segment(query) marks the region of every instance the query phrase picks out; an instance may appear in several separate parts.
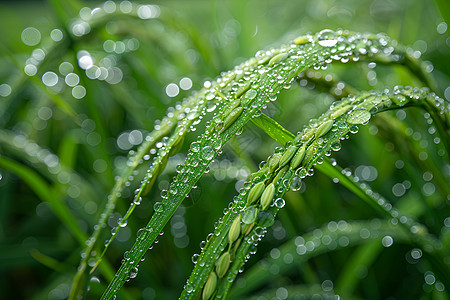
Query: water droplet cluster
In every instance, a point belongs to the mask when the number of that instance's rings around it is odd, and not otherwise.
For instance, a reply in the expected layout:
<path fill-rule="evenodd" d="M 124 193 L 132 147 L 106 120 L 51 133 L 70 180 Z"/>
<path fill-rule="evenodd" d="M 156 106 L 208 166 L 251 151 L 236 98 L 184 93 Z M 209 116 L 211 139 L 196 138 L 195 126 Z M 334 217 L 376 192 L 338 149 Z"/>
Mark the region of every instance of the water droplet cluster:
<path fill-rule="evenodd" d="M 298 190 L 301 185 L 301 179 L 308 175 L 312 175 L 311 166 L 322 161 L 321 157 L 329 154 L 330 149 L 336 151 L 340 149 L 340 140 L 348 137 L 348 133 L 354 133 L 358 131 L 357 125 L 365 125 L 374 113 L 397 106 L 404 106 L 403 102 L 399 103 L 394 100 L 401 96 L 404 102 L 415 101 L 425 101 L 429 96 L 427 90 L 397 87 L 391 91 L 386 90 L 379 94 L 365 94 L 358 97 L 351 96 L 333 104 L 329 111 L 316 120 L 312 120 L 309 125 L 302 131 L 281 151 L 268 158 L 267 163 L 262 164 L 259 171 L 250 175 L 250 182 L 245 183 L 246 190 L 238 196 L 223 218 L 232 224 L 228 234 L 233 236 L 227 240 L 222 233 L 226 227 L 225 222 L 221 220 L 220 224 L 216 227 L 212 243 L 206 245 L 201 255 L 195 254 L 195 260 L 197 264 L 201 262 L 202 268 L 213 263 L 218 256 L 208 257 L 206 248 L 218 249 L 214 251 L 231 257 L 227 279 L 233 281 L 241 266 L 248 260 L 249 254 L 252 250 L 244 245 L 250 245 L 254 248 L 262 236 L 267 226 L 271 226 L 277 211 L 285 205 L 285 201 L 281 197 L 289 189 Z M 365 183 L 361 183 L 360 187 L 379 207 L 383 209 L 392 217 L 391 225 L 404 224 L 415 234 L 420 232 L 421 225 L 404 216 L 400 216 L 398 211 L 392 209 L 392 205 L 379 195 L 373 192 Z M 325 244 L 335 248 L 348 246 L 350 242 L 348 236 L 343 236 L 338 239 L 333 239 L 328 235 L 325 239 Z M 199 270 L 195 267 L 193 273 L 186 286 L 192 288 L 187 294 L 194 292 L 199 283 Z M 321 243 L 310 242 L 306 245 L 299 245 L 297 254 L 302 255 L 308 251 L 312 251 Z M 391 235 L 385 234 L 381 239 L 383 247 L 389 247 L 395 242 Z M 284 263 L 293 263 L 292 254 L 286 254 L 283 258 Z M 346 222 L 340 220 L 338 228 L 347 229 Z M 236 221 L 241 223 L 240 231 L 236 231 Z M 360 237 L 370 237 L 363 229 Z M 343 170 L 343 174 L 351 177 L 351 172 Z M 238 239 L 238 247 L 230 247 Z M 239 234 L 247 243 L 240 243 Z M 225 247 L 228 241 L 228 251 Z M 369 174 L 366 179 L 371 179 Z M 266 211 L 271 204 L 271 209 Z"/>
<path fill-rule="evenodd" d="M 241 131 L 242 126 L 252 118 L 257 118 L 267 104 L 277 99 L 278 93 L 292 85 L 301 73 L 310 68 L 318 70 L 335 61 L 346 62 L 350 59 L 356 61 L 362 56 L 384 55 L 393 61 L 402 59 L 385 35 L 370 35 L 352 34 L 342 31 L 334 32 L 327 30 L 316 35 L 299 38 L 281 48 L 258 52 L 254 57 L 213 81 L 205 81 L 203 89 L 168 110 L 167 118 L 155 123 L 155 130 L 148 136 L 136 153 L 132 152 L 125 175 L 133 171 L 140 163 L 153 157 L 151 165 L 136 192 L 128 210 L 117 228 L 121 227 L 154 184 L 158 175 L 163 172 L 169 157 L 176 153 L 188 132 L 195 132 L 198 125 L 207 119 L 205 131 L 192 143 L 184 164 L 177 167 L 177 174 L 166 190 L 161 192 L 161 200 L 154 204 L 154 215 L 146 229 L 137 239 L 138 247 L 145 250 L 152 246 L 164 224 L 157 220 L 171 216 L 230 138 Z M 323 156 L 340 149 L 340 140 L 348 138 L 348 133 L 356 133 L 359 125 L 366 125 L 373 114 L 385 110 L 426 101 L 433 105 L 445 119 L 449 107 L 443 104 L 443 100 L 422 89 L 396 87 L 392 91 L 388 90 L 351 96 L 333 104 L 330 110 L 317 119 L 313 119 L 297 136 L 263 165 L 261 169 L 250 176 L 243 193 L 239 194 L 224 217 L 219 221 L 214 234 L 203 249 L 216 249 L 214 255 L 201 255 L 193 260 L 198 262 L 184 290 L 185 295 L 194 293 L 198 295 L 206 285 L 209 290 L 224 281 L 211 274 L 222 275 L 227 282 L 232 282 L 260 239 L 264 236 L 267 227 L 272 225 L 277 211 L 285 205 L 282 195 L 289 189 L 298 190 L 304 177 L 313 175 L 312 166 L 323 162 Z M 114 210 L 114 205 L 131 175 L 119 177 L 114 192 L 109 198 L 106 210 L 100 223 Z M 122 265 L 119 273 L 131 274 L 146 251 L 139 252 L 133 251 L 134 258 L 131 263 Z M 222 260 L 217 271 L 217 260 L 225 255 L 227 250 L 230 256 L 230 265 Z M 110 286 L 120 287 L 120 283 L 115 280 Z M 252 191 L 254 199 L 248 202 L 248 196 Z M 338 84 L 340 91 L 346 87 Z M 252 190 L 259 184 L 258 190 Z M 114 234 L 107 245 L 114 239 Z"/>

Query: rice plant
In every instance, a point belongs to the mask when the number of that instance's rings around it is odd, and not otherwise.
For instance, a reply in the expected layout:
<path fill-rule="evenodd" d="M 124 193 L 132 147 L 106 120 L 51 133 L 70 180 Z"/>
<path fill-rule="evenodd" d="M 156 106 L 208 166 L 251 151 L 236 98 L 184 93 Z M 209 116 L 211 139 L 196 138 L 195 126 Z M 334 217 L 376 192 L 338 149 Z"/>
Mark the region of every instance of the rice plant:
<path fill-rule="evenodd" d="M 21 32 L 22 43 L 34 50 L 24 58 L 5 45 L 2 63 L 8 72 L 2 85 L 0 145 L 1 191 L 3 203 L 3 270 L 14 275 L 1 286 L 11 298 L 11 287 L 22 277 L 21 264 L 28 270 L 44 270 L 45 279 L 25 278 L 30 287 L 19 292 L 18 298 L 43 299 L 247 299 L 424 298 L 449 299 L 450 278 L 450 201 L 449 170 L 450 128 L 448 71 L 420 58 L 428 46 L 422 39 L 408 47 L 384 33 L 363 33 L 342 29 L 318 29 L 314 34 L 292 28 L 276 42 L 263 39 L 255 55 L 242 56 L 256 46 L 238 38 L 245 33 L 256 36 L 245 21 L 247 5 L 239 4 L 230 9 L 240 21 L 230 18 L 208 38 L 202 32 L 202 27 L 168 6 L 109 1 L 90 8 L 74 0 L 66 2 L 49 1 L 58 25 L 46 34 L 31 26 Z M 447 22 L 441 21 L 436 32 L 447 37 L 445 46 L 436 42 L 442 61 L 448 60 Z M 350 8 L 329 6 L 328 15 L 353 15 Z M 276 3 L 267 2 L 259 7 L 282 10 Z M 369 6 L 374 17 L 381 5 L 376 1 Z M 311 10 L 322 7 L 301 3 Z"/>

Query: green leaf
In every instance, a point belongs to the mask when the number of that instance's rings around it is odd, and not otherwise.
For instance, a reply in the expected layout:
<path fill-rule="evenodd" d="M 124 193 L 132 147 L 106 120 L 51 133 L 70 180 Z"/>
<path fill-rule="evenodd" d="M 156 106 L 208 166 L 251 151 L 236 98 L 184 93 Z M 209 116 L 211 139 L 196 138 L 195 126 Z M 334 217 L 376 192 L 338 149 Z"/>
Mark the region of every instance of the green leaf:
<path fill-rule="evenodd" d="M 274 223 L 274 217 L 273 213 L 263 210 L 262 210 L 258 212 L 256 220 L 256 224 L 261 227 L 269 227 L 273 225 Z"/>
<path fill-rule="evenodd" d="M 278 142 L 282 145 L 286 145 L 287 142 L 292 140 L 294 136 L 289 132 L 287 131 L 273 119 L 264 114 L 262 114 L 259 116 L 250 120 L 260 128 L 273 139 Z"/>
<path fill-rule="evenodd" d="M 255 206 L 254 206 L 247 207 L 242 216 L 242 222 L 246 224 L 251 224 L 255 222 L 258 212 L 258 208 Z"/>

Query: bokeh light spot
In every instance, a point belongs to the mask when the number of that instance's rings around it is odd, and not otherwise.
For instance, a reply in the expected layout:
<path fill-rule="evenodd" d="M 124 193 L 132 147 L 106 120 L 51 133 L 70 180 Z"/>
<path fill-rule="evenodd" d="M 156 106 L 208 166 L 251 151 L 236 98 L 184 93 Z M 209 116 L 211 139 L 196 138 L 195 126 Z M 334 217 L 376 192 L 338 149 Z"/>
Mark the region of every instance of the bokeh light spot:
<path fill-rule="evenodd" d="M 25 74 L 29 76 L 33 76 L 37 73 L 37 69 L 36 65 L 32 64 L 27 64 L 26 66 L 25 64 L 24 70 Z"/>
<path fill-rule="evenodd" d="M 112 13 L 116 11 L 116 6 L 115 2 L 114 2 L 110 0 L 109 0 L 104 3 L 103 8 L 106 13 Z"/>
<path fill-rule="evenodd" d="M 178 95 L 179 94 L 179 90 L 178 86 L 175 83 L 171 83 L 166 86 L 166 92 L 167 96 L 172 97 L 174 97 Z"/>
<path fill-rule="evenodd" d="M 45 85 L 50 87 L 55 86 L 58 82 L 58 75 L 55 73 L 50 71 L 45 73 L 44 73 L 42 77 L 42 81 Z"/>
<path fill-rule="evenodd" d="M 65 76 L 70 73 L 73 72 L 74 69 L 72 64 L 68 62 L 62 62 L 59 67 L 59 71 L 61 74 L 61 75 Z"/>
<path fill-rule="evenodd" d="M 181 89 L 186 90 L 188 90 L 192 88 L 192 80 L 190 78 L 186 77 L 185 77 L 181 79 L 179 83 Z"/>
<path fill-rule="evenodd" d="M 148 19 L 155 18 L 159 16 L 159 7 L 158 7 L 154 5 L 142 5 L 138 7 L 137 13 L 138 17 L 142 19 Z"/>
<path fill-rule="evenodd" d="M 384 247 L 389 247 L 393 245 L 393 238 L 390 236 L 386 236 L 382 238 L 382 243 Z"/>
<path fill-rule="evenodd" d="M 116 67 L 114 67 L 108 70 L 108 75 L 105 80 L 109 83 L 112 84 L 116 84 L 120 82 L 122 80 L 123 76 L 122 70 Z"/>
<path fill-rule="evenodd" d="M 1 84 L 0 87 L 0 96 L 5 97 L 9 96 L 10 95 L 12 90 L 10 86 L 11 85 L 5 84 Z"/>
<path fill-rule="evenodd" d="M 63 38 L 63 33 L 62 31 L 58 29 L 55 29 L 51 31 L 50 36 L 53 41 L 57 42 L 62 40 Z"/>
<path fill-rule="evenodd" d="M 129 1 L 122 1 L 120 4 L 120 10 L 124 13 L 130 13 L 132 10 L 132 3 Z"/>
<path fill-rule="evenodd" d="M 79 82 L 79 76 L 77 74 L 73 73 L 70 73 L 66 75 L 65 80 L 66 84 L 71 87 L 72 87 L 76 86 Z"/>
<path fill-rule="evenodd" d="M 73 97 L 77 99 L 79 99 L 83 98 L 86 94 L 86 90 L 83 86 L 79 85 L 74 87 L 73 86 L 72 93 Z"/>
<path fill-rule="evenodd" d="M 28 45 L 29 46 L 34 46 L 38 44 L 40 42 L 41 38 L 41 34 L 39 30 L 33 27 L 28 27 L 22 31 L 21 38 L 24 44 Z"/>

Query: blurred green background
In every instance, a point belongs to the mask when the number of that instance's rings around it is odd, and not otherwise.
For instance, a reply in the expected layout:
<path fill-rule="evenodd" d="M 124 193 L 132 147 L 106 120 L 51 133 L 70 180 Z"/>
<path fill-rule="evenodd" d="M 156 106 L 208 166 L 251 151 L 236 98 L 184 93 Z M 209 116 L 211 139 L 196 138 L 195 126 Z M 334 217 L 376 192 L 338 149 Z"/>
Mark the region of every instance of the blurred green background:
<path fill-rule="evenodd" d="M 450 101 L 450 71 L 449 2 L 422 0 L 210 1 L 179 1 L 131 2 L 65 1 L 0 1 L 0 156 L 4 161 L 0 168 L 0 292 L 3 299 L 66 299 L 83 248 L 82 237 L 90 234 L 118 175 L 126 164 L 127 156 L 177 103 L 210 80 L 254 55 L 258 50 L 276 47 L 308 32 L 314 33 L 326 28 L 375 33 L 383 32 L 408 47 L 408 51 L 426 62 L 436 81 L 438 94 Z M 334 156 L 343 167 L 348 167 L 396 205 L 425 224 L 431 233 L 448 241 L 450 200 L 446 193 L 450 169 L 441 144 L 436 144 L 422 111 L 412 109 L 386 115 L 390 118 L 403 120 L 414 140 L 405 146 L 401 139 L 393 140 L 389 128 L 384 129 L 382 123 L 364 128 Z M 206 237 L 228 203 L 242 186 L 245 178 L 279 145 L 250 123 L 243 134 L 230 142 L 175 215 L 160 242 L 141 265 L 140 274 L 124 288 L 136 299 L 175 299 L 180 292 L 192 268 L 191 256 L 200 251 L 199 245 Z M 355 279 L 350 287 L 334 290 L 359 299 L 449 299 L 436 280 L 430 283 L 425 280 L 429 267 L 426 261 L 408 259 L 413 248 L 400 243 L 376 253 L 358 275 L 346 270 L 356 250 L 351 247 L 319 256 L 285 274 L 275 274 L 272 282 L 253 293 L 290 284 L 320 285 L 350 272 Z M 326 224 L 332 220 L 371 220 L 380 216 L 342 187 L 319 174 L 306 180 L 301 191 L 286 195 L 287 205 L 248 264 L 248 268 L 287 240 Z M 264 111 L 294 133 L 312 117 L 320 115 L 334 101 L 330 95 L 317 92 L 300 84 L 280 95 L 278 101 Z M 372 66 L 362 63 L 330 66 L 325 72 L 334 72 L 359 90 L 391 88 L 396 84 L 421 85 L 401 67 Z M 152 205 L 175 173 L 175 166 L 185 158 L 182 153 L 170 159 L 157 185 L 145 199 L 107 253 L 107 259 L 117 270 L 123 254 L 132 245 L 138 229 L 146 224 L 152 213 Z M 112 228 L 124 212 L 149 163 L 145 161 L 132 179 L 108 224 Z M 52 207 L 52 201 L 61 203 L 74 217 L 73 225 L 82 233 L 77 237 L 63 225 Z M 102 275 L 95 274 L 87 298 L 97 299 L 108 283 Z M 182 151 L 186 151 L 198 132 L 192 132 Z M 423 164 L 417 158 L 421 152 L 428 153 L 429 160 Z M 101 238 L 108 239 L 109 228 Z"/>

